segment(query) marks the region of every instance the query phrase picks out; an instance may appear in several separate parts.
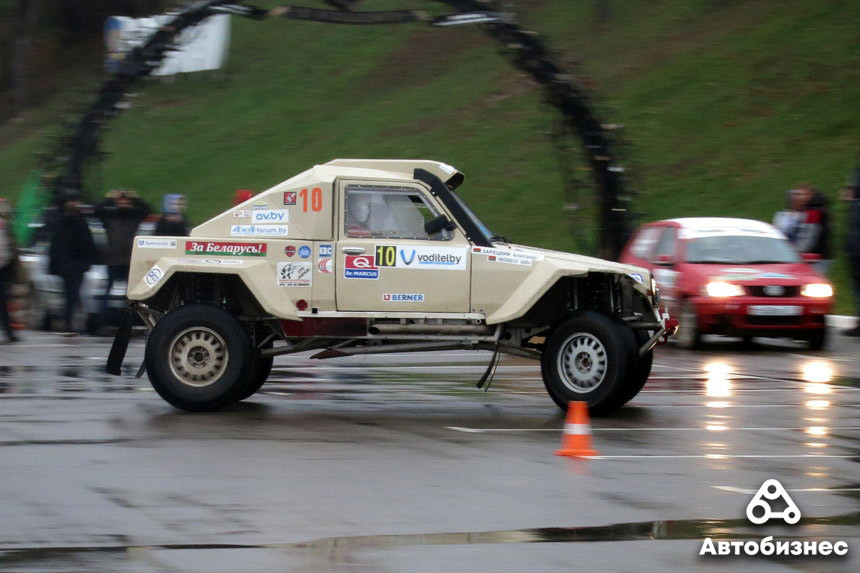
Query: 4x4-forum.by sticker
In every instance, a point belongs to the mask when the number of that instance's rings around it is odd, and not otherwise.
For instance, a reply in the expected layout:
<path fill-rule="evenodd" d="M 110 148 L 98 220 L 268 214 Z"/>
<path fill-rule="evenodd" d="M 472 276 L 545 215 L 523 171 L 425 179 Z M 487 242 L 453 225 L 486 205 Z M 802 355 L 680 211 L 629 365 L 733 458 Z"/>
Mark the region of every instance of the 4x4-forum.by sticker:
<path fill-rule="evenodd" d="M 848 543 L 843 540 L 775 540 L 773 536 L 768 536 L 758 540 L 714 540 L 709 537 L 704 540 L 698 555 L 722 556 L 739 555 L 758 556 L 845 556 L 848 552 Z M 800 509 L 779 481 L 775 479 L 768 479 L 762 484 L 746 507 L 747 520 L 756 525 L 765 525 L 772 520 L 781 520 L 786 524 L 793 525 L 798 523 L 801 517 Z"/>

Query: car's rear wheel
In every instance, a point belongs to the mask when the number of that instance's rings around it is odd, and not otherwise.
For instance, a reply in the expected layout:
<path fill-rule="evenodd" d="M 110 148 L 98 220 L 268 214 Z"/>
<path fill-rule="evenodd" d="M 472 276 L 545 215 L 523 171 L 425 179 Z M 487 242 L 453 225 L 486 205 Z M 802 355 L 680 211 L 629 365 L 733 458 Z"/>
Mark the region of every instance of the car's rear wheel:
<path fill-rule="evenodd" d="M 570 401 L 586 401 L 592 414 L 605 414 L 620 406 L 625 395 L 625 386 L 631 362 L 631 348 L 620 328 L 610 317 L 594 311 L 582 311 L 576 313 L 558 327 L 547 342 L 542 358 L 542 374 L 547 391 L 558 406 L 565 411 Z"/>
<path fill-rule="evenodd" d="M 686 299 L 680 303 L 679 322 L 679 327 L 675 336 L 673 337 L 681 348 L 691 350 L 700 348 L 702 343 L 701 336 L 698 326 L 698 317 L 692 302 Z"/>
<path fill-rule="evenodd" d="M 157 323 L 148 340 L 145 352 L 146 369 L 154 389 L 168 402 L 178 408 L 189 411 L 209 411 L 236 401 L 248 388 L 254 364 L 250 337 L 236 318 L 221 309 L 205 305 L 188 305 L 169 313 Z"/>

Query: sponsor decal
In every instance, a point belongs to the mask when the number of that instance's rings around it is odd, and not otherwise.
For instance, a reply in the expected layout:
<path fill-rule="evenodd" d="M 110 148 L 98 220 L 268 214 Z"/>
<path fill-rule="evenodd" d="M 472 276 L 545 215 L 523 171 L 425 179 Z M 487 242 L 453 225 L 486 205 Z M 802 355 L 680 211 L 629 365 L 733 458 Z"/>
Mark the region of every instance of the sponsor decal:
<path fill-rule="evenodd" d="M 629 276 L 635 280 L 637 282 L 641 284 L 644 284 L 644 280 L 643 276 L 639 273 L 631 273 Z"/>
<path fill-rule="evenodd" d="M 844 540 L 822 540 L 818 539 L 802 540 L 793 539 L 787 540 L 775 539 L 772 535 L 753 540 L 714 540 L 710 537 L 705 538 L 699 552 L 699 556 L 760 556 L 764 558 L 775 556 L 779 559 L 789 556 L 845 556 L 848 552 L 848 543 Z M 747 519 L 755 525 L 764 525 L 772 519 L 781 519 L 785 524 L 796 525 L 802 516 L 799 508 L 779 481 L 775 479 L 768 479 L 758 489 L 747 506 L 745 511 Z"/>
<path fill-rule="evenodd" d="M 176 263 L 186 264 L 209 265 L 242 265 L 246 261 L 239 259 L 212 259 L 190 258 L 177 258 Z"/>
<path fill-rule="evenodd" d="M 319 258 L 328 257 L 333 257 L 333 246 L 329 244 L 319 244 Z"/>
<path fill-rule="evenodd" d="M 472 253 L 487 255 L 487 261 L 524 266 L 532 266 L 532 262 L 543 260 L 543 254 L 530 253 L 513 250 L 498 249 L 486 247 L 472 247 Z"/>
<path fill-rule="evenodd" d="M 136 242 L 137 248 L 152 249 L 175 249 L 177 245 L 177 239 L 145 238 L 137 238 Z"/>
<path fill-rule="evenodd" d="M 466 270 L 467 249 L 454 247 L 406 246 L 388 245 L 376 245 L 374 260 L 377 267 L 448 270 Z"/>
<path fill-rule="evenodd" d="M 294 256 L 297 250 L 295 246 L 293 245 L 288 245 L 284 247 L 284 252 L 287 257 L 291 257 Z"/>
<path fill-rule="evenodd" d="M 233 211 L 233 217 L 236 218 L 246 218 L 251 216 L 251 210 L 247 209 L 237 209 Z"/>
<path fill-rule="evenodd" d="M 277 264 L 277 283 L 279 287 L 309 287 L 312 283 L 311 263 L 307 262 L 285 262 Z"/>
<path fill-rule="evenodd" d="M 144 277 L 144 282 L 151 288 L 158 284 L 163 277 L 164 276 L 164 272 L 158 265 L 154 265 L 146 274 Z"/>
<path fill-rule="evenodd" d="M 209 255 L 213 254 L 239 256 L 266 256 L 267 250 L 267 244 L 259 242 L 255 243 L 228 242 L 214 241 L 189 241 L 185 241 L 185 254 L 200 255 Z"/>
<path fill-rule="evenodd" d="M 392 293 L 388 294 L 383 294 L 383 302 L 425 302 L 425 295 L 420 293 L 412 294 L 407 294 Z"/>
<path fill-rule="evenodd" d="M 760 275 L 760 279 L 794 279 L 797 278 L 793 275 L 781 273 L 771 272 L 767 272 L 769 273 L 764 273 Z"/>
<path fill-rule="evenodd" d="M 288 225 L 252 225 L 231 225 L 231 236 L 240 237 L 277 236 L 284 236 L 288 235 Z"/>
<path fill-rule="evenodd" d="M 300 258 L 305 259 L 309 258 L 311 256 L 312 252 L 311 248 L 306 245 L 304 245 L 299 248 L 298 253 L 300 257 Z"/>
<path fill-rule="evenodd" d="M 289 221 L 289 211 L 285 209 L 254 209 L 251 214 L 251 222 L 256 223 L 264 224 L 271 223 L 285 223 Z"/>
<path fill-rule="evenodd" d="M 379 278 L 379 268 L 375 265 L 374 257 L 369 255 L 350 256 L 345 256 L 344 278 L 355 279 L 371 279 L 375 280 Z"/>
<path fill-rule="evenodd" d="M 255 210 L 262 209 L 268 209 L 269 207 L 268 203 L 265 201 L 258 201 L 252 204 L 252 208 Z"/>
<path fill-rule="evenodd" d="M 284 205 L 293 206 L 291 205 L 296 205 L 297 192 L 293 191 L 287 191 L 289 192 L 284 192 L 283 197 L 283 201 Z"/>
<path fill-rule="evenodd" d="M 319 260 L 318 267 L 320 272 L 325 273 L 332 273 L 334 269 L 334 258 L 324 258 Z"/>

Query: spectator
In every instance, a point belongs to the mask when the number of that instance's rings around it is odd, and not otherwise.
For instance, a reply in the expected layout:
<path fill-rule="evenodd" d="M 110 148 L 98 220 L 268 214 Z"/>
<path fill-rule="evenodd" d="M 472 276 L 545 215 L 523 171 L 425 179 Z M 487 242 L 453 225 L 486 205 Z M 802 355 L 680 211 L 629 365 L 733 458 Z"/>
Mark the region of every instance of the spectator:
<path fill-rule="evenodd" d="M 115 281 L 127 281 L 134 239 L 139 225 L 150 213 L 150 206 L 139 198 L 135 192 L 126 190 L 111 190 L 103 202 L 96 206 L 95 213 L 104 226 L 107 242 L 105 256 L 108 273 L 108 280 L 102 303 L 102 311 L 107 310 L 108 296 Z"/>
<path fill-rule="evenodd" d="M 158 236 L 189 236 L 189 224 L 185 217 L 185 211 L 187 203 L 185 196 L 180 194 L 166 194 L 163 199 L 163 212 L 155 228 L 154 234 Z"/>
<path fill-rule="evenodd" d="M 802 209 L 798 209 L 799 205 L 799 195 L 794 188 L 785 192 L 784 209 L 776 212 L 773 219 L 773 224 L 794 244 L 797 234 L 798 227 L 804 214 Z"/>
<path fill-rule="evenodd" d="M 857 164 L 852 183 L 843 187 L 841 197 L 848 205 L 848 214 L 846 240 L 845 247 L 848 258 L 855 302 L 855 312 L 857 317 L 857 323 L 854 328 L 844 331 L 847 336 L 860 337 L 860 163 Z"/>
<path fill-rule="evenodd" d="M 74 321 L 75 313 L 80 305 L 80 291 L 84 275 L 97 260 L 96 249 L 87 221 L 80 208 L 80 197 L 73 189 L 64 193 L 60 216 L 54 225 L 49 252 L 49 272 L 62 278 L 64 282 L 65 308 L 64 307 L 65 329 L 70 332 L 78 332 Z"/>
<path fill-rule="evenodd" d="M 818 255 L 819 259 L 813 262 L 813 266 L 822 274 L 826 275 L 832 262 L 830 248 L 831 223 L 827 199 L 823 194 L 815 189 L 811 184 L 806 183 L 799 186 L 796 190 L 798 194 L 798 206 L 802 206 L 803 216 L 798 226 L 795 247 L 800 253 L 810 253 Z"/>
<path fill-rule="evenodd" d="M 15 342 L 19 340 L 12 327 L 8 306 L 10 285 L 13 281 L 18 261 L 17 252 L 11 228 L 10 210 L 5 198 L 0 198 L 0 325 L 6 332 L 8 342 Z"/>

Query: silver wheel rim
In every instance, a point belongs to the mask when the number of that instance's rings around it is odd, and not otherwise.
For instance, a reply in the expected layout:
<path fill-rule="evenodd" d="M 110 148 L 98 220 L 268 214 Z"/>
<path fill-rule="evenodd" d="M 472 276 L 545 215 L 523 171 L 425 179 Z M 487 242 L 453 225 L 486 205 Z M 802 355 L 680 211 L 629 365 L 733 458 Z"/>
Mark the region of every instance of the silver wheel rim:
<path fill-rule="evenodd" d="M 173 339 L 170 345 L 169 362 L 172 373 L 182 384 L 196 388 L 203 388 L 211 385 L 218 381 L 226 370 L 229 360 L 229 352 L 225 341 L 219 334 L 210 329 L 202 327 L 193 327 L 183 331 Z"/>
<path fill-rule="evenodd" d="M 576 333 L 567 338 L 561 346 L 558 363 L 561 380 L 568 389 L 576 393 L 585 393 L 590 392 L 597 388 L 604 380 L 608 365 L 608 356 L 604 345 L 596 336 L 586 333 Z"/>

